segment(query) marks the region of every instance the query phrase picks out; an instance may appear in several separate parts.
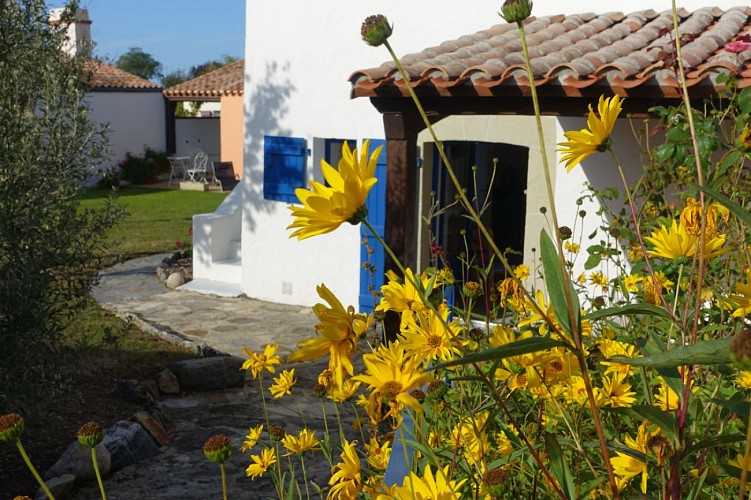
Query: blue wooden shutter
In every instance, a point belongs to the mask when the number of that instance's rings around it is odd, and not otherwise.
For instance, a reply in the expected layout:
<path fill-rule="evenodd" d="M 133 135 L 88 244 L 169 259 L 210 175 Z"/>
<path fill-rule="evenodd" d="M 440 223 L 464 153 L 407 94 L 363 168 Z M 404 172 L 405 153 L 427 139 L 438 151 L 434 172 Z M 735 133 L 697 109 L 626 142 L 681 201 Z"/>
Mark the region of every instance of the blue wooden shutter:
<path fill-rule="evenodd" d="M 373 249 L 373 253 L 368 255 L 366 246 L 361 244 L 361 264 L 369 260 L 371 264 L 377 268 L 373 274 L 361 266 L 360 271 L 359 311 L 365 313 L 371 313 L 376 305 L 373 294 L 373 290 L 380 292 L 380 288 L 384 283 L 385 261 L 385 254 L 383 249 L 372 234 L 364 226 L 360 225 L 361 240 L 367 241 L 367 246 Z M 385 238 L 385 218 L 387 161 L 385 140 L 376 140 L 370 139 L 370 153 L 379 146 L 384 146 L 378 159 L 375 174 L 378 181 L 371 190 L 366 201 L 368 209 L 368 220 L 381 238 Z"/>
<path fill-rule="evenodd" d="M 307 157 L 308 153 L 305 138 L 288 137 L 264 136 L 264 185 L 263 189 L 264 199 L 293 203 L 298 202 L 294 192 L 296 188 L 305 187 Z"/>

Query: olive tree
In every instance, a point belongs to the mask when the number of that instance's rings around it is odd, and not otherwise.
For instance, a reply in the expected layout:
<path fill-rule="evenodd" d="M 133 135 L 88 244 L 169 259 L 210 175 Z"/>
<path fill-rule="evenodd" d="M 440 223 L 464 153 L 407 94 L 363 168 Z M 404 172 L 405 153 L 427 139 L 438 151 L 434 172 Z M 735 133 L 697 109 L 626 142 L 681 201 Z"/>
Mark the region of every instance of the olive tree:
<path fill-rule="evenodd" d="M 92 66 L 86 49 L 71 57 L 62 51 L 66 37 L 66 24 L 49 24 L 44 0 L 0 0 L 0 366 L 13 360 L 20 361 L 43 342 L 51 343 L 67 315 L 76 310 L 87 296 L 97 272 L 98 258 L 106 231 L 120 214 L 114 203 L 95 211 L 79 211 L 79 199 L 91 171 L 107 153 L 106 133 L 90 121 L 85 99 Z M 63 19 L 70 19 L 77 5 L 67 5 Z"/>

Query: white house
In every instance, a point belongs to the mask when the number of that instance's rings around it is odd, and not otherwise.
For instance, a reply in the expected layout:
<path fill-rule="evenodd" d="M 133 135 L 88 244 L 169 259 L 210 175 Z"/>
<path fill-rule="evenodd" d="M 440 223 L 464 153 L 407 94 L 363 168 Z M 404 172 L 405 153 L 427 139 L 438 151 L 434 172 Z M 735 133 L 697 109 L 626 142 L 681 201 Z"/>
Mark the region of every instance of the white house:
<path fill-rule="evenodd" d="M 91 60 L 92 79 L 89 83 L 91 88 L 85 99 L 89 107 L 89 117 L 92 122 L 108 128 L 109 148 L 108 158 L 101 164 L 93 167 L 92 182 L 96 179 L 96 170 L 114 168 L 125 158 L 126 153 L 141 154 L 146 146 L 161 152 L 166 148 L 165 102 L 160 86 L 137 76 L 100 61 Z M 84 43 L 91 42 L 90 21 L 87 9 L 79 9 L 74 20 L 66 20 L 68 40 L 64 50 L 73 55 Z M 50 10 L 50 23 L 60 23 L 60 17 L 64 9 L 58 8 Z"/>
<path fill-rule="evenodd" d="M 437 168 L 432 142 L 414 112 L 405 87 L 390 65 L 387 50 L 368 46 L 360 38 L 360 24 L 369 14 L 384 14 L 395 27 L 390 43 L 398 54 L 410 72 L 411 83 L 436 123 L 440 139 L 447 141 L 455 166 L 469 179 L 471 165 L 478 165 L 478 195 L 495 199 L 489 223 L 500 246 L 509 246 L 521 252 L 520 262 L 533 263 L 540 230 L 548 224 L 539 207 L 548 205 L 526 74 L 519 65 L 517 36 L 497 14 L 502 2 L 480 0 L 467 4 L 442 0 L 425 3 L 417 0 L 383 1 L 376 6 L 343 0 L 330 0 L 325 6 L 289 1 L 247 0 L 244 180 L 216 213 L 194 218 L 194 288 L 216 293 L 244 293 L 251 297 L 283 303 L 309 305 L 319 301 L 314 288 L 323 281 L 345 303 L 368 309 L 367 273 L 363 273 L 362 228 L 351 226 L 301 242 L 289 239 L 289 203 L 294 203 L 293 188 L 320 177 L 320 159 L 336 164 L 341 140 L 379 139 L 386 145 L 383 169 L 388 172 L 373 195 L 371 214 L 374 224 L 383 224 L 384 236 L 406 263 L 419 268 L 426 266 L 430 229 L 419 221 L 428 208 L 431 191 L 450 201 L 451 192 Z M 539 19 L 528 24 L 536 85 L 542 101 L 543 127 L 561 225 L 571 225 L 582 207 L 594 214 L 598 201 L 576 206 L 586 181 L 600 187 L 619 184 L 609 157 L 596 155 L 567 175 L 554 148 L 566 131 L 585 127 L 587 106 L 602 94 L 626 96 L 625 110 L 643 114 L 650 105 L 675 103 L 676 86 L 669 74 L 657 67 L 659 52 L 648 47 L 670 45 L 659 29 L 668 22 L 669 0 L 623 2 L 623 14 L 595 6 L 596 14 L 575 15 L 593 10 L 591 2 L 537 0 L 532 13 Z M 687 51 L 691 92 L 700 97 L 711 97 L 716 90 L 711 70 L 740 61 L 722 51 L 722 44 L 749 30 L 749 14 L 745 8 L 726 12 L 733 3 L 715 0 L 716 9 L 702 10 L 700 1 L 682 1 L 681 27 L 703 39 Z M 630 127 L 625 119 L 614 131 L 613 141 L 629 175 L 636 179 L 640 169 Z M 451 235 L 462 228 L 462 220 L 448 213 L 432 227 L 444 247 L 456 253 L 458 245 Z M 488 174 L 493 157 L 499 157 L 504 180 L 490 186 Z"/>

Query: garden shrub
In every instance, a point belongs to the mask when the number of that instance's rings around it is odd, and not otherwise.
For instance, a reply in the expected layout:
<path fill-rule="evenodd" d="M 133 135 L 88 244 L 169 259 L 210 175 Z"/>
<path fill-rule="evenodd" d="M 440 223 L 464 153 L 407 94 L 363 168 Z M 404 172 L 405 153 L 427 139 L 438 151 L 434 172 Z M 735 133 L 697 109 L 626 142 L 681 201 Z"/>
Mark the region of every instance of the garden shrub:
<path fill-rule="evenodd" d="M 170 168 L 168 157 L 169 153 L 158 151 L 146 146 L 142 157 L 129 152 L 126 153 L 126 159 L 121 162 L 120 166 L 122 173 L 122 178 L 127 181 L 136 184 L 144 184 L 155 181 L 160 173 L 169 172 Z"/>

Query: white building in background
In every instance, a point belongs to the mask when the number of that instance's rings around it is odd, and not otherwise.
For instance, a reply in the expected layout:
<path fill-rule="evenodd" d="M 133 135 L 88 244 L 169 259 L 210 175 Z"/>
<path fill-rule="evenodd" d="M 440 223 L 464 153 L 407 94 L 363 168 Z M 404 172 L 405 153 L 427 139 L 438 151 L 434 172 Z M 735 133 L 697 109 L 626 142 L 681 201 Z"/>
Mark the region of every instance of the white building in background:
<path fill-rule="evenodd" d="M 360 24 L 369 14 L 385 14 L 395 29 L 389 41 L 398 55 L 414 53 L 505 22 L 497 16 L 502 1 L 478 0 L 470 4 L 445 0 L 426 2 L 416 0 L 382 1 L 376 5 L 344 0 L 331 0 L 324 5 L 283 0 L 246 0 L 245 148 L 243 181 L 216 213 L 194 218 L 194 288 L 214 293 L 245 294 L 254 298 L 290 304 L 311 305 L 319 300 L 315 287 L 324 282 L 344 303 L 363 306 L 367 285 L 361 272 L 363 256 L 361 228 L 345 225 L 333 233 L 302 241 L 290 240 L 287 227 L 292 221 L 287 205 L 294 202 L 293 189 L 312 179 L 320 180 L 319 160 L 326 159 L 335 164 L 342 139 L 359 142 L 367 138 L 385 140 L 384 118 L 373 104 L 389 107 L 388 93 L 378 94 L 383 81 L 365 72 L 351 82 L 347 78 L 360 68 L 376 68 L 389 58 L 386 49 L 369 47 L 360 39 Z M 525 263 L 532 264 L 539 246 L 539 231 L 549 225 L 539 208 L 547 204 L 534 120 L 530 117 L 479 113 L 475 116 L 448 116 L 435 125 L 442 140 L 454 141 L 457 156 L 488 160 L 487 151 L 501 151 L 518 161 L 526 157 L 523 178 L 514 188 L 512 210 L 518 213 L 523 239 L 518 248 Z M 599 206 L 597 200 L 577 206 L 575 202 L 583 193 L 585 183 L 619 185 L 610 160 L 601 154 L 566 175 L 554 146 L 564 140 L 564 131 L 585 128 L 586 103 L 596 103 L 598 93 L 584 89 L 578 116 L 544 116 L 543 125 L 561 224 L 572 226 L 580 208 L 593 214 Z M 428 195 L 439 184 L 432 167 L 434 159 L 430 138 L 422 131 L 416 139 L 421 173 L 417 181 L 424 215 Z M 641 169 L 629 125 L 624 121 L 615 130 L 613 143 L 633 180 Z M 535 16 L 592 12 L 594 4 L 580 0 L 565 2 L 537 0 L 533 8 Z M 660 13 L 671 8 L 669 0 L 633 0 L 608 9 L 594 5 L 598 15 L 607 10 L 621 10 L 626 14 L 650 8 Z M 419 251 L 411 257 L 418 267 L 425 265 L 429 235 L 426 227 L 407 237 L 419 243 Z M 438 73 L 425 78 L 443 79 L 443 99 L 452 99 L 451 83 Z M 574 93 L 570 88 L 548 104 L 562 106 Z M 683 1 L 679 5 L 691 11 L 704 7 L 703 1 Z M 396 84 L 385 82 L 395 102 L 403 98 Z M 721 0 L 711 4 L 729 10 L 735 3 Z M 433 65 L 450 64 L 452 58 L 467 57 L 459 52 Z M 368 96 L 367 86 L 372 84 L 372 98 L 350 98 L 351 93 Z M 640 90 L 623 90 L 634 103 Z M 457 229 L 445 220 L 438 232 Z M 596 227 L 599 221 L 589 218 L 589 225 Z M 601 81 L 605 90 L 611 75 Z M 465 84 L 471 88 L 475 79 L 468 79 Z M 558 83 L 559 74 L 550 76 Z"/>
<path fill-rule="evenodd" d="M 126 152 L 141 155 L 146 147 L 159 151 L 165 150 L 166 142 L 165 105 L 161 87 L 151 82 L 100 61 L 92 61 L 93 73 L 90 90 L 85 99 L 89 107 L 89 115 L 92 122 L 109 129 L 109 157 L 104 163 L 93 167 L 92 182 L 96 181 L 97 171 L 117 167 L 119 162 L 125 159 Z M 82 47 L 83 43 L 91 42 L 90 20 L 87 9 L 79 9 L 68 28 L 68 42 L 65 48 L 68 54 L 73 54 Z M 50 10 L 50 19 L 52 23 L 59 23 L 63 8 Z"/>

